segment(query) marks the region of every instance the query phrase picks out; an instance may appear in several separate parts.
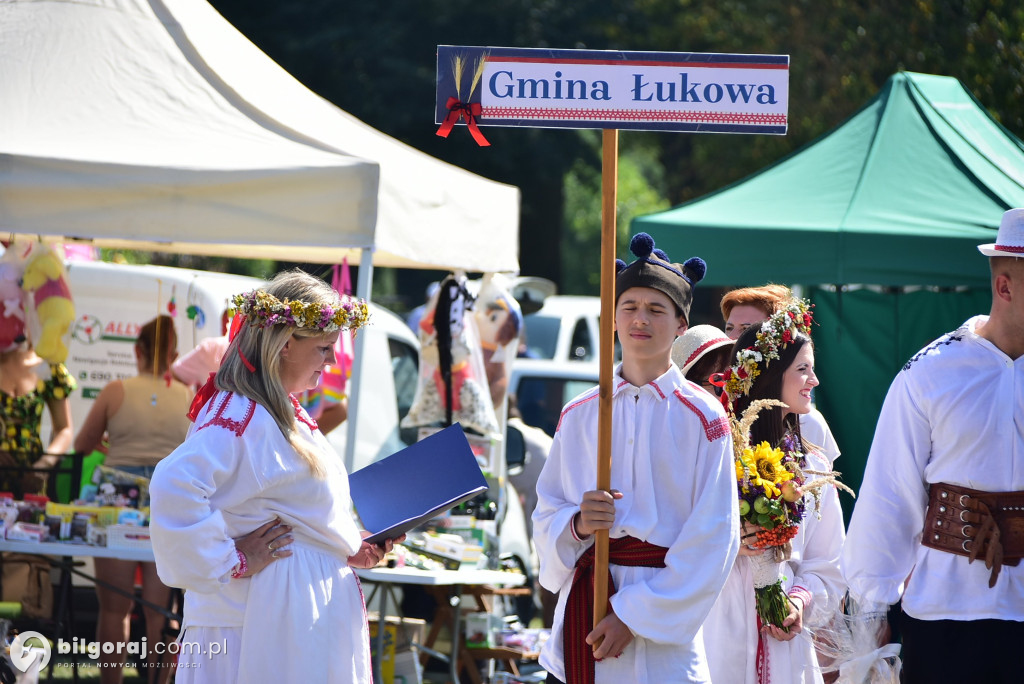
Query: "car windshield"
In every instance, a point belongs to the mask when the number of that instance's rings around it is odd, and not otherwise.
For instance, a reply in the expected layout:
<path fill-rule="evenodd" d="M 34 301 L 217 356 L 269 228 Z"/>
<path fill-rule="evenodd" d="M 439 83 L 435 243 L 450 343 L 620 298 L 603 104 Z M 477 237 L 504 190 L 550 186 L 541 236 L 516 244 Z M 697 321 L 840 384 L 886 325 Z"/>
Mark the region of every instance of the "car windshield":
<path fill-rule="evenodd" d="M 547 359 L 554 359 L 559 331 L 561 324 L 561 318 L 534 313 L 524 317 L 525 325 L 526 356 L 530 358 Z"/>
<path fill-rule="evenodd" d="M 550 435 L 554 436 L 562 408 L 571 400 L 586 390 L 594 386 L 597 381 L 542 377 L 533 377 L 525 376 L 520 379 L 516 393 L 517 403 L 524 423 L 540 428 Z"/>

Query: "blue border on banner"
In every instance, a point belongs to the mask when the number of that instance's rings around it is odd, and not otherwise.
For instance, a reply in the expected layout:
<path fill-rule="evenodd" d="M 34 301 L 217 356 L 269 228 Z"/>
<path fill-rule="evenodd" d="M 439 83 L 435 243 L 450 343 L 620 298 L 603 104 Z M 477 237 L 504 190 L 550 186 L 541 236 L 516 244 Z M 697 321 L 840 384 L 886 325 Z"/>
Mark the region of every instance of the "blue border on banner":
<path fill-rule="evenodd" d="M 719 65 L 723 68 L 734 68 L 748 66 L 753 69 L 768 67 L 782 68 L 788 73 L 790 60 L 788 55 L 736 54 L 728 53 L 694 53 L 517 48 L 439 45 L 437 49 L 437 62 L 435 104 L 435 124 L 441 124 L 448 114 L 447 100 L 456 93 L 452 63 L 456 53 L 469 63 L 462 81 L 467 82 L 474 63 L 483 55 L 565 63 L 609 62 L 609 65 L 648 62 L 654 62 L 669 65 Z M 480 126 L 581 129 L 586 128 L 686 132 L 701 133 L 785 134 L 789 125 L 716 123 L 598 121 L 564 120 L 504 119 L 489 117 L 476 120 Z M 480 104 L 482 87 L 478 87 L 468 101 Z M 464 119 L 457 124 L 465 125 Z"/>

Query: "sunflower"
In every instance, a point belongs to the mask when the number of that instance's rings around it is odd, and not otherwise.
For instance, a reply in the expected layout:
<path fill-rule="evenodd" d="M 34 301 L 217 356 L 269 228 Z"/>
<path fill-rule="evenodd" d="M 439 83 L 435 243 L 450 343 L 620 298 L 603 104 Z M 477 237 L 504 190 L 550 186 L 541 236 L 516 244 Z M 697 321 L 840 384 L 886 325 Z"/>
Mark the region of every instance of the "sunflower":
<path fill-rule="evenodd" d="M 780 449 L 771 447 L 767 442 L 762 442 L 752 449 L 750 459 L 753 463 L 754 472 L 750 480 L 757 485 L 764 487 L 766 494 L 775 497 L 782 495 L 779 487 L 783 482 L 793 479 L 793 473 L 786 469 L 783 463 L 784 454 Z"/>

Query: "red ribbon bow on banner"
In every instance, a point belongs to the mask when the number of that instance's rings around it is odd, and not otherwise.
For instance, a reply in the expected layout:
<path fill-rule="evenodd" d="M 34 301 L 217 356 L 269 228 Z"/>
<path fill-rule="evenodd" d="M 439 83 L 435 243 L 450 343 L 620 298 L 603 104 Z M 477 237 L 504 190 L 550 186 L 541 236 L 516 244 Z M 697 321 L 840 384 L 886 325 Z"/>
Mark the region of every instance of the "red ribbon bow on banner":
<path fill-rule="evenodd" d="M 480 116 L 482 109 L 480 103 L 464 103 L 454 97 L 449 97 L 446 106 L 449 111 L 437 132 L 439 136 L 447 138 L 454 125 L 464 116 L 471 134 L 479 146 L 491 146 L 477 125 L 476 118 Z"/>

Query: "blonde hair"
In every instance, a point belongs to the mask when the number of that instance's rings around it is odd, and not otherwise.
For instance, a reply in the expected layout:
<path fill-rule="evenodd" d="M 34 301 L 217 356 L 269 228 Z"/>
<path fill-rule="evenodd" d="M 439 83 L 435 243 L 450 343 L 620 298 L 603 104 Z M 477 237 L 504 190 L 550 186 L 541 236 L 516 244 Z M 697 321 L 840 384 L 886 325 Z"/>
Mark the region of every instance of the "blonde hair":
<path fill-rule="evenodd" d="M 263 406 L 274 419 L 284 436 L 309 467 L 315 478 L 322 478 L 325 473 L 324 465 L 316 451 L 298 436 L 294 405 L 280 379 L 281 352 L 291 337 L 311 337 L 323 335 L 320 331 L 301 329 L 281 324 L 262 328 L 243 324 L 241 329 L 229 346 L 216 377 L 217 388 L 242 395 Z M 340 305 L 340 297 L 327 283 L 298 269 L 278 273 L 264 290 L 280 300 L 300 300 L 307 303 L 315 302 L 336 307 Z M 255 367 L 255 371 L 248 370 L 242 356 Z"/>

